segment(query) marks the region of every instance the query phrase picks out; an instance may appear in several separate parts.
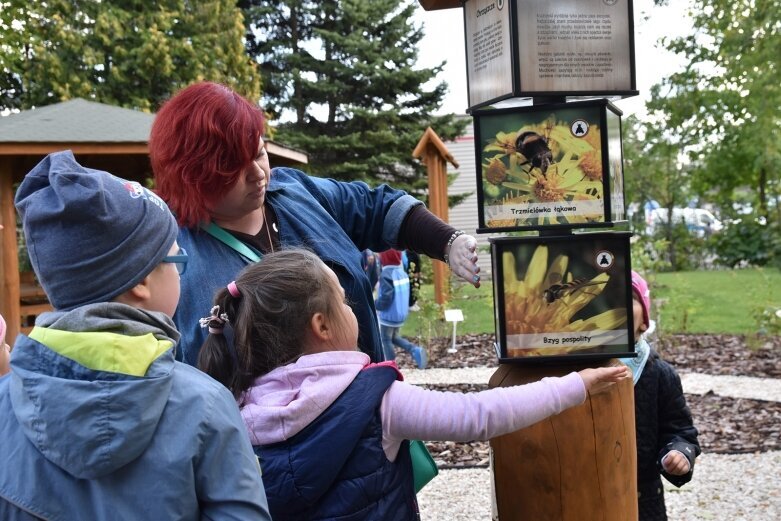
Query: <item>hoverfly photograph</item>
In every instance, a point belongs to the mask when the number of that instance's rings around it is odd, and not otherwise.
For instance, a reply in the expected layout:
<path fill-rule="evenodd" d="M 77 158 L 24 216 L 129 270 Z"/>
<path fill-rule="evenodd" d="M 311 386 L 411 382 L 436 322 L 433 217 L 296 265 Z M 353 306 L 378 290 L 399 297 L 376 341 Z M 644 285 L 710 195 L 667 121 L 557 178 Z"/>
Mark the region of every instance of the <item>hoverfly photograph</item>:
<path fill-rule="evenodd" d="M 500 280 L 495 285 L 496 321 L 502 350 L 507 358 L 550 356 L 570 356 L 574 354 L 602 354 L 611 356 L 634 351 L 630 341 L 631 315 L 631 296 L 628 261 L 628 233 L 589 233 L 558 237 L 512 237 L 491 239 L 494 270 L 499 270 Z"/>
<path fill-rule="evenodd" d="M 609 158 L 602 157 L 607 135 L 604 126 L 603 114 L 606 110 L 605 103 L 591 102 L 571 107 L 522 107 L 518 109 L 500 109 L 475 113 L 476 160 L 479 165 L 478 172 L 479 202 L 481 206 L 481 225 L 485 228 L 533 228 L 552 225 L 589 226 L 606 222 L 606 187 L 611 181 L 608 168 Z"/>

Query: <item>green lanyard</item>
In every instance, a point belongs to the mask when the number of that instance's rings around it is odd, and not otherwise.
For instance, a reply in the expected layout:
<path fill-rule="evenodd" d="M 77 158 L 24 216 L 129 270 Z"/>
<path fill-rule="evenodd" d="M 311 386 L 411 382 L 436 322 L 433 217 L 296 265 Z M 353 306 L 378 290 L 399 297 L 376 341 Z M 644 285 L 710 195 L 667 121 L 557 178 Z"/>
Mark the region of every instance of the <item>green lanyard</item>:
<path fill-rule="evenodd" d="M 242 256 L 247 262 L 257 262 L 261 260 L 262 254 L 239 240 L 231 234 L 212 222 L 207 226 L 202 226 L 201 228 L 216 239 L 230 247 Z"/>

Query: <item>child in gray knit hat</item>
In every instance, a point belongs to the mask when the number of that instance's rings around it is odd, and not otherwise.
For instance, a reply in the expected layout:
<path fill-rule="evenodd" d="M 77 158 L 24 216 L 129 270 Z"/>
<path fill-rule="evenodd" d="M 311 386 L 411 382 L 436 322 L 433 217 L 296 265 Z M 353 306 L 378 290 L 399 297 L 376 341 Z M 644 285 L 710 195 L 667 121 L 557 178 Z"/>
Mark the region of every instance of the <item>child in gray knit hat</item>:
<path fill-rule="evenodd" d="M 220 384 L 191 367 L 174 361 L 174 349 L 179 337 L 171 318 L 179 297 L 179 274 L 186 268 L 186 253 L 177 247 L 175 220 L 163 201 L 142 186 L 78 164 L 69 150 L 48 155 L 22 180 L 15 197 L 34 271 L 56 311 L 40 315 L 30 335 L 17 337 L 12 354 L 10 376 L 0 379 L 0 438 L 9 450 L 0 451 L 0 519 L 36 517 L 47 519 L 270 519 L 259 468 L 232 395 Z"/>

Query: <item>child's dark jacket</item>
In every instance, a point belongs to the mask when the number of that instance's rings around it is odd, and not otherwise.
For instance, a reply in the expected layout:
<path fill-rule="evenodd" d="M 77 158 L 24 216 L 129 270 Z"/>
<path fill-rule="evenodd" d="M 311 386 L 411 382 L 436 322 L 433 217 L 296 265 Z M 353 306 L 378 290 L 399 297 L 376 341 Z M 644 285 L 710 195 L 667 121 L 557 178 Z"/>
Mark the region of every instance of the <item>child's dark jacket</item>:
<path fill-rule="evenodd" d="M 373 366 L 366 370 L 360 371 L 346 390 L 311 423 L 289 439 L 272 444 L 254 447 L 261 462 L 270 510 L 275 521 L 310 519 L 338 519 L 342 521 L 378 520 L 397 521 L 413 521 L 418 515 L 408 443 L 404 441 L 395 463 L 388 460 L 382 445 L 382 426 L 379 409 L 383 396 L 398 374 L 395 368 L 388 366 Z"/>
<path fill-rule="evenodd" d="M 666 516 L 660 475 L 678 487 L 692 480 L 695 457 L 701 453 L 697 438 L 698 432 L 693 423 L 691 413 L 686 403 L 680 379 L 673 367 L 652 350 L 647 363 L 635 387 L 635 402 L 638 463 L 638 490 L 641 521 L 665 520 Z M 661 464 L 662 457 L 672 450 L 680 451 L 690 462 L 690 471 L 685 476 L 673 476 L 663 471 Z"/>

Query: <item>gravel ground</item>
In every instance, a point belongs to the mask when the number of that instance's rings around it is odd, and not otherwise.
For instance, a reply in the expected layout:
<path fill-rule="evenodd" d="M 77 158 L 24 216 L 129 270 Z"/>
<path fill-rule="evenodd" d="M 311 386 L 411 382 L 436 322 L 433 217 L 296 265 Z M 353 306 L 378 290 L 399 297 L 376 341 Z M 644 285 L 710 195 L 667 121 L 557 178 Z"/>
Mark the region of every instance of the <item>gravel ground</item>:
<path fill-rule="evenodd" d="M 719 396 L 781 402 L 781 379 L 708 375 L 697 373 L 687 373 L 681 372 L 681 379 L 685 393 L 703 395 L 711 393 Z"/>
<path fill-rule="evenodd" d="M 756 454 L 729 455 L 715 454 L 704 454 L 698 457 L 694 480 L 679 490 L 665 482 L 668 518 L 672 521 L 778 521 L 781 517 L 781 490 L 778 485 L 781 468 L 781 451 Z M 421 516 L 424 521 L 474 521 L 491 519 L 491 476 L 489 468 L 445 469 L 418 494 Z"/>
<path fill-rule="evenodd" d="M 709 433 L 712 451 L 705 450 L 698 459 L 693 481 L 678 490 L 665 481 L 668 517 L 672 521 L 726 520 L 781 521 L 781 451 L 777 450 L 781 429 L 778 410 L 781 399 L 781 364 L 777 363 L 778 339 L 758 350 L 747 349 L 739 337 L 715 336 L 681 336 L 673 337 L 664 348 L 664 356 L 677 367 L 692 408 L 703 412 L 699 428 Z M 491 519 L 491 471 L 484 463 L 487 458 L 486 444 L 475 442 L 453 447 L 453 452 L 465 453 L 465 462 L 479 461 L 484 465 L 465 468 L 442 468 L 438 476 L 418 495 L 423 521 L 470 521 Z M 434 355 L 430 369 L 423 371 L 414 369 L 402 359 L 401 364 L 406 381 L 420 385 L 441 387 L 456 384 L 466 391 L 483 389 L 497 368 L 496 357 L 487 346 L 486 337 L 468 337 L 461 345 L 466 348 L 455 356 L 444 355 L 444 346 L 429 346 Z M 752 419 L 764 413 L 768 418 L 758 419 L 756 432 L 747 432 L 747 417 Z M 740 453 L 762 445 L 763 440 L 768 447 L 763 451 Z M 732 445 L 724 440 L 731 437 Z"/>

